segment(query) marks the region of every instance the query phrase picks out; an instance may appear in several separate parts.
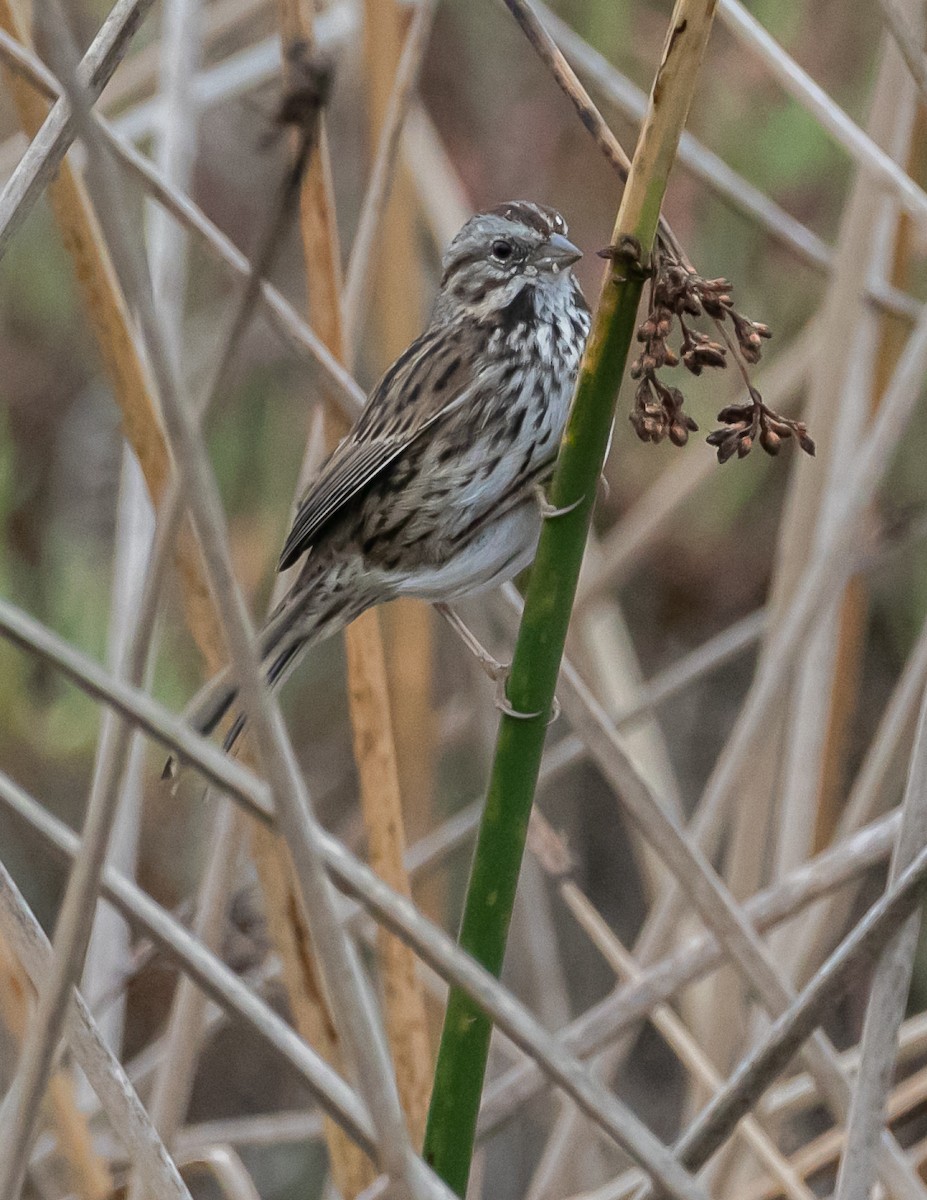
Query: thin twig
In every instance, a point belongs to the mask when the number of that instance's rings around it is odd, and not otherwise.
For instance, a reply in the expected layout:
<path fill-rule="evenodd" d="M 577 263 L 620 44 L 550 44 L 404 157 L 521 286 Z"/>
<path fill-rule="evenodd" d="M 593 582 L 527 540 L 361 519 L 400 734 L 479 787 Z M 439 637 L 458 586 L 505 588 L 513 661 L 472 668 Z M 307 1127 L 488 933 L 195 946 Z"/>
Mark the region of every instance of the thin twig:
<path fill-rule="evenodd" d="M 410 943 L 421 957 L 446 979 L 467 990 L 500 1028 L 547 1072 L 605 1132 L 626 1148 L 648 1170 L 665 1160 L 667 1152 L 605 1087 L 590 1077 L 577 1060 L 551 1039 L 548 1031 L 497 980 L 461 951 L 446 934 L 426 920 L 409 900 L 396 894 L 331 836 L 320 830 L 320 839 L 330 871 L 343 890 L 357 899 L 379 921 Z M 138 924 L 181 964 L 215 1002 L 244 1018 L 260 1036 L 268 1040 L 296 1067 L 326 1110 L 336 1117 L 362 1146 L 375 1155 L 371 1123 L 355 1093 L 281 1018 L 159 905 L 118 872 L 106 868 L 101 892 L 134 924 Z M 52 846 L 71 859 L 78 853 L 79 838 L 0 772 L 0 802 L 35 829 Z"/>
<path fill-rule="evenodd" d="M 718 18 L 735 38 L 762 60 L 788 93 L 813 115 L 823 129 L 861 166 L 869 170 L 889 187 L 912 217 L 921 222 L 927 217 L 927 195 L 887 153 L 879 147 L 785 51 L 752 15 L 736 0 L 719 0 Z"/>
<path fill-rule="evenodd" d="M 421 0 L 418 4 L 397 65 L 389 102 L 380 132 L 376 153 L 347 267 L 342 302 L 345 341 L 350 347 L 355 343 L 356 330 L 361 320 L 365 289 L 368 281 L 375 239 L 388 201 L 391 182 L 396 166 L 404 120 L 416 88 L 421 66 L 430 35 L 434 12 L 434 0 Z"/>
<path fill-rule="evenodd" d="M 73 992 L 70 999 L 66 1024 L 66 1035 L 73 1054 L 98 1096 L 114 1129 L 129 1151 L 133 1161 L 154 1193 L 168 1200 L 190 1200 L 190 1195 L 118 1060 L 108 1048 L 79 993 Z M 52 949 L 46 935 L 26 904 L 4 866 L 0 863 L 0 925 L 23 964 L 34 986 L 40 990 L 53 965 Z M 75 835 L 70 834 L 74 848 L 79 844 Z"/>
<path fill-rule="evenodd" d="M 25 129 L 32 137 L 31 144 L 0 193 L 0 258 L 43 189 L 53 178 L 73 138 L 67 102 L 59 97 L 38 129 Z M 98 97 L 128 49 L 134 35 L 154 0 L 117 0 L 90 46 L 81 63 L 81 75 L 94 95 Z M 15 31 L 13 26 L 5 25 L 9 33 Z"/>
<path fill-rule="evenodd" d="M 841 1160 L 835 1195 L 837 1200 L 868 1200 L 874 1181 L 875 1149 L 885 1123 L 884 1113 L 895 1057 L 898 1031 L 905 1013 L 920 928 L 920 914 L 915 911 L 880 953 L 870 991 L 860 1050 L 860 1062 L 847 1126 L 846 1147 Z M 890 887 L 896 884 L 900 875 L 927 842 L 927 696 L 925 692 L 911 759 L 902 812 L 902 821 L 891 864 Z"/>
<path fill-rule="evenodd" d="M 674 1148 L 681 1160 L 697 1170 L 715 1151 L 730 1130 L 795 1054 L 796 1050 L 819 1024 L 853 980 L 855 973 L 899 930 L 922 897 L 927 871 L 927 851 L 926 847 L 844 940 L 811 981 L 740 1063 L 724 1086 L 702 1111 Z"/>
<path fill-rule="evenodd" d="M 724 948 L 710 933 L 691 940 L 670 955 L 645 969 L 639 983 L 625 986 L 592 1006 L 558 1034 L 566 1046 L 583 1057 L 593 1055 L 647 1016 L 653 1007 L 667 1000 L 690 983 L 716 968 L 724 960 Z M 816 900 L 858 877 L 889 856 L 900 820 L 898 811 L 809 862 L 775 887 L 760 892 L 745 903 L 744 910 L 759 934 L 790 918 Z M 482 1108 L 480 1130 L 485 1137 L 493 1133 L 520 1107 L 536 1095 L 545 1081 L 535 1065 L 527 1062 L 507 1072 L 488 1087 Z"/>

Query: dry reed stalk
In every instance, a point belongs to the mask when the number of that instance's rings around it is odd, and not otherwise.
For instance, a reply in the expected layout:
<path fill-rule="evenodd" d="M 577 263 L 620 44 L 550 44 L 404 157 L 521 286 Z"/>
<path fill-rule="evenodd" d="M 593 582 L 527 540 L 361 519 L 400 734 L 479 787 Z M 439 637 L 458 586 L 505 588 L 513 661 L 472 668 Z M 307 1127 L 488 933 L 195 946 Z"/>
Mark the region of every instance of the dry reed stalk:
<path fill-rule="evenodd" d="M 124 432 L 139 461 L 153 502 L 157 505 L 165 490 L 169 476 L 169 460 L 147 373 L 137 349 L 126 307 L 104 246 L 89 199 L 70 163 L 66 159 L 48 190 L 51 206 L 64 246 L 71 257 L 88 320 L 123 417 Z M 178 544 L 177 555 L 188 619 L 201 630 L 197 642 L 211 669 L 218 669 L 222 661 L 222 641 L 200 565 L 195 540 L 187 526 Z M 67 1142 L 78 1161 L 91 1162 L 83 1122 L 71 1084 L 54 1075 L 49 1086 L 49 1097 L 63 1129 L 69 1130 Z M 34 138 L 48 114 L 48 104 L 18 76 L 8 71 L 4 76 L 25 133 Z M 0 27 L 25 45 L 29 44 L 27 25 L 7 0 L 0 0 Z M 93 1172 L 90 1165 L 83 1169 L 85 1178 L 92 1182 Z"/>
<path fill-rule="evenodd" d="M 390 691 L 395 719 L 395 739 L 409 836 L 420 837 L 432 826 L 435 730 L 431 698 L 433 647 L 433 619 L 429 606 L 418 600 L 399 600 L 386 611 L 386 641 Z M 416 192 L 408 169 L 399 162 L 382 216 L 369 270 L 375 299 L 368 324 L 378 359 L 385 364 L 397 357 L 421 333 L 421 301 L 425 291 L 413 215 L 418 211 Z M 396 69 L 401 58 L 406 21 L 403 7 L 394 0 L 364 0 L 364 55 L 369 127 L 372 145 L 376 145 L 387 117 Z M 443 905 L 443 892 L 433 878 L 423 898 L 426 910 L 438 919 Z"/>
<path fill-rule="evenodd" d="M 639 705 L 644 684 L 642 671 L 619 601 L 606 594 L 574 616 L 567 644 L 571 660 L 580 670 L 613 721 L 619 721 L 622 714 Z M 640 773 L 680 821 L 684 820 L 680 785 L 669 754 L 668 746 L 656 713 L 651 712 L 632 728 L 621 731 L 626 751 Z M 666 873 L 662 862 L 633 827 L 628 831 L 639 867 L 648 904 L 666 883 Z M 582 572 L 596 573 L 601 564 L 601 545 L 593 532 L 587 546 Z"/>
<path fill-rule="evenodd" d="M 371 611 L 352 624 L 345 635 L 349 700 L 361 794 L 371 865 L 383 879 L 405 895 L 410 895 L 409 879 L 403 863 L 405 848 L 400 787 L 389 704 L 388 684 L 378 614 Z M 413 952 L 395 937 L 381 930 L 378 941 L 384 987 L 387 1027 L 396 1067 L 398 1087 L 414 1142 L 421 1143 L 430 1083 L 430 1059 L 424 1005 Z M 300 199 L 300 221 L 312 322 L 327 348 L 343 363 L 348 357 L 342 325 L 340 252 L 324 128 L 304 178 Z M 337 1141 L 339 1187 L 346 1196 L 356 1195 L 372 1181 L 369 1164 L 339 1131 L 332 1129 Z M 298 0 L 282 0 L 280 7 L 282 35 L 289 46 L 299 37 L 311 42 L 311 17 Z M 334 404 L 327 405 L 327 441 L 332 448 L 347 431 L 346 420 Z M 329 1052 L 338 1055 L 331 1023 L 319 1010 L 315 1015 L 316 1033 L 327 1037 Z"/>
<path fill-rule="evenodd" d="M 105 1200 L 111 1194 L 113 1183 L 109 1169 L 94 1147 L 88 1119 L 78 1106 L 74 1079 L 70 1072 L 60 1068 L 52 1075 L 47 1089 L 46 1109 L 55 1133 L 60 1154 L 68 1166 L 71 1181 L 79 1200 Z M 21 1045 L 28 1026 L 34 993 L 27 974 L 4 938 L 0 935 L 0 1015 L 16 1043 Z"/>
<path fill-rule="evenodd" d="M 153 504 L 158 507 L 170 477 L 170 461 L 147 370 L 140 357 L 129 316 L 84 185 L 67 159 L 48 188 L 51 207 L 62 241 L 74 264 L 75 277 L 84 301 L 84 310 L 122 415 L 124 433 L 139 461 Z M 226 659 L 221 631 L 204 578 L 193 532 L 186 523 L 178 540 L 176 556 L 187 620 L 210 673 L 219 670 Z M 22 128 L 30 138 L 35 136 L 49 112 L 47 102 L 15 72 L 3 71 L 7 89 L 14 102 Z M 0 28 L 26 46 L 31 44 L 26 27 L 9 0 L 0 0 Z"/>
<path fill-rule="evenodd" d="M 639 983 L 645 973 L 613 931 L 599 910 L 570 876 L 571 863 L 568 848 L 539 812 L 535 810 L 529 827 L 528 844 L 547 872 L 557 880 L 557 890 L 565 906 L 615 974 L 618 983 Z M 702 1086 L 711 1091 L 717 1090 L 723 1081 L 715 1067 L 670 1005 L 663 1003 L 654 1006 L 649 1019 L 688 1071 L 694 1075 Z M 740 1122 L 738 1132 L 755 1157 L 779 1182 L 789 1200 L 813 1200 L 813 1194 L 754 1116 L 747 1116 Z"/>
<path fill-rule="evenodd" d="M 806 414 L 810 425 L 821 433 L 815 463 L 796 461 L 779 533 L 765 648 L 774 644 L 784 614 L 814 563 L 821 544 L 842 506 L 847 464 L 855 458 L 870 410 L 871 356 L 875 352 L 878 317 L 867 300 L 868 264 L 880 260 L 879 247 L 892 220 L 892 210 L 871 177 L 862 172 L 845 207 L 831 284 L 817 324 L 818 347 L 825 347 L 837 340 L 853 346 L 852 365 L 848 358 L 836 367 L 819 349 L 811 363 Z M 805 640 L 788 695 L 765 723 L 748 768 L 742 774 L 742 800 L 737 807 L 725 875 L 734 895 L 743 898 L 756 890 L 771 871 L 778 878 L 813 853 L 829 727 L 837 738 L 841 726 L 832 724 L 831 699 L 838 696 L 837 657 L 841 628 L 839 601 L 824 606 Z M 702 1042 L 719 1065 L 729 1066 L 746 1032 L 749 1000 L 743 987 L 727 974 L 699 993 L 704 1006 L 700 1017 L 692 1006 L 688 1015 Z M 904 88 L 903 64 L 887 57 L 882 64 L 869 118 L 869 131 L 896 155 L 905 153 L 914 107 Z M 784 934 L 772 938 L 772 944 L 785 967 L 794 964 L 794 942 Z M 736 1196 L 746 1183 L 738 1176 L 725 1194 Z M 850 624 L 842 632 L 852 638 Z"/>
<path fill-rule="evenodd" d="M 344 1057 L 317 966 L 306 917 L 286 845 L 278 834 L 254 820 L 250 824 L 250 851 L 259 879 L 269 937 L 280 958 L 284 985 L 295 1029 L 337 1070 L 344 1072 Z M 340 1193 L 347 1198 L 356 1196 L 372 1183 L 377 1174 L 368 1158 L 335 1120 L 325 1114 L 323 1124 L 333 1178 Z M 299 194 L 306 262 L 324 261 L 331 244 L 323 231 L 313 236 L 311 247 L 306 242 L 305 208 L 316 200 L 315 190 L 319 185 L 318 171 L 314 167 L 325 144 L 322 122 L 318 127 L 319 147 L 304 175 Z M 307 35 L 297 5 L 282 0 L 277 9 L 284 47 Z M 301 475 L 318 468 L 320 447 L 310 432 Z M 244 744 L 241 753 L 242 761 L 253 767 L 255 760 L 249 743 Z M 319 304 L 320 315 L 326 313 L 327 305 Z M 284 53 L 284 74 L 289 65 Z"/>
<path fill-rule="evenodd" d="M 795 1169 L 807 1178 L 836 1164 L 845 1144 L 845 1130 L 841 1127 L 834 1127 L 804 1145 L 792 1155 L 791 1162 Z M 927 1101 L 927 1068 L 921 1068 L 896 1085 L 889 1096 L 886 1108 L 886 1120 L 889 1124 L 900 1121 L 909 1116 Z M 782 1193 L 769 1179 L 757 1181 L 756 1185 L 743 1193 L 742 1200 L 780 1200 Z M 917 1155 L 909 1149 L 909 1153 L 917 1162 Z"/>
<path fill-rule="evenodd" d="M 155 504 L 165 491 L 169 470 L 166 445 L 151 395 L 149 381 L 137 356 L 119 291 L 97 232 L 92 211 L 79 181 L 65 160 L 58 180 L 51 188 L 52 205 L 68 246 L 75 254 L 78 276 L 85 289 L 88 310 L 97 330 L 105 363 L 114 379 L 124 416 L 127 435 L 139 458 Z M 277 838 L 255 823 L 255 858 L 262 880 L 270 932 L 280 954 L 297 1027 L 311 1041 L 311 1032 L 318 1035 L 313 1044 L 324 1046 L 332 1028 L 327 1016 L 318 1017 L 319 983 L 314 971 L 305 925 L 288 872 L 281 872 Z M 226 658 L 209 594 L 194 554 L 195 541 L 187 530 L 179 542 L 178 561 L 185 584 L 187 623 L 212 672 L 221 667 Z M 45 117 L 46 104 L 11 72 L 8 78 L 18 104 L 23 125 L 32 136 Z M 0 0 L 0 21 L 13 36 L 22 37 L 10 13 L 10 25 L 6 22 L 7 0 Z M 340 1135 L 350 1154 L 363 1161 L 363 1156 L 344 1134 Z M 373 1178 L 367 1165 L 364 1180 Z"/>
<path fill-rule="evenodd" d="M 868 589 L 865 577 L 858 575 L 849 581 L 840 606 L 829 708 L 822 749 L 813 847 L 815 852 L 828 844 L 839 822 L 851 721 L 855 713 L 865 647 Z M 875 354 L 871 412 L 874 417 L 904 347 L 906 331 L 888 313 L 879 314 L 878 345 Z M 892 238 L 890 280 L 892 285 L 902 288 L 910 285 L 913 225 L 909 213 L 901 212 Z M 922 102 L 917 109 L 907 152 L 907 170 L 915 179 L 917 166 L 922 163 L 927 124 Z"/>

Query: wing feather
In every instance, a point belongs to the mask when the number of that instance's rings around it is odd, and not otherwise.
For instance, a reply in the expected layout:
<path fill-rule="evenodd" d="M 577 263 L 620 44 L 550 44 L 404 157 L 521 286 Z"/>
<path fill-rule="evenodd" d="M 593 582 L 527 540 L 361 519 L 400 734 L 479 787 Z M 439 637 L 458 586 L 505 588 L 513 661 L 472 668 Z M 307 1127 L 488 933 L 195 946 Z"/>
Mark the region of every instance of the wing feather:
<path fill-rule="evenodd" d="M 382 438 L 366 443 L 347 440 L 338 447 L 321 474 L 300 505 L 295 519 L 280 556 L 279 569 L 283 570 L 294 563 L 312 544 L 321 529 L 349 500 L 367 487 L 408 446 L 408 440 L 400 438 Z"/>
<path fill-rule="evenodd" d="M 409 351 L 408 369 L 397 373 L 397 368 L 407 367 L 405 354 L 394 366 L 377 387 L 355 429 L 334 451 L 302 501 L 280 556 L 279 569 L 285 570 L 313 545 L 324 528 L 339 515 L 348 503 L 359 495 L 395 463 L 423 434 L 467 402 L 477 384 L 482 388 L 491 383 L 485 372 L 475 381 L 463 365 L 440 398 L 438 407 L 429 410 L 420 404 L 387 412 L 384 399 L 408 394 L 423 366 L 422 356 L 414 353 L 428 337 L 427 333 Z"/>

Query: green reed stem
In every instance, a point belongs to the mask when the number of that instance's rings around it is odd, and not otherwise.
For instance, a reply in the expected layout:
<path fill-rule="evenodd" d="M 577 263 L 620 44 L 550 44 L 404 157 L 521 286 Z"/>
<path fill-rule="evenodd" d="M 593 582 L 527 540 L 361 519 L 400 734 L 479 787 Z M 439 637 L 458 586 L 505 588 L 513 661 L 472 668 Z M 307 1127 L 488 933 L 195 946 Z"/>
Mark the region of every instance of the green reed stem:
<path fill-rule="evenodd" d="M 528 589 L 506 694 L 514 710 L 534 717 L 502 715 L 485 808 L 474 855 L 459 940 L 461 946 L 497 976 L 501 970 L 534 793 L 599 476 L 603 465 L 619 387 L 634 334 L 645 271 L 655 236 L 663 197 L 714 14 L 716 0 L 677 0 L 613 235 L 614 258 L 604 278 L 549 497 L 552 506 L 571 510 L 545 521 Z M 425 1158 L 454 1191 L 463 1197 L 468 1179 L 492 1026 L 490 1021 L 462 991 L 451 988 L 436 1068 L 424 1148 Z"/>

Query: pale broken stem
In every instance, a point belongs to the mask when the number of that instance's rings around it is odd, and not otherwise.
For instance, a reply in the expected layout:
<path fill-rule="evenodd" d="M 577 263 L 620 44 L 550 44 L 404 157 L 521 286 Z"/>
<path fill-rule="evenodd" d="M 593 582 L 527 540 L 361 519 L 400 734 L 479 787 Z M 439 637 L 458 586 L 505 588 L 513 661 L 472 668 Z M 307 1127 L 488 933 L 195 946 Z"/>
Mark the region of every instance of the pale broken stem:
<path fill-rule="evenodd" d="M 880 957 L 871 986 L 861 1044 L 861 1057 L 847 1127 L 846 1148 L 841 1161 L 836 1190 L 836 1200 L 867 1200 L 873 1185 L 875 1149 L 885 1124 L 885 1105 L 895 1058 L 898 1032 L 905 1012 L 920 927 L 920 914 L 916 911 L 886 945 Z M 893 885 L 927 840 L 927 697 L 925 693 L 911 758 L 903 806 L 902 822 L 893 856 L 889 886 Z"/>
<path fill-rule="evenodd" d="M 620 980 L 639 983 L 644 973 L 579 887 L 571 881 L 562 881 L 558 887 L 564 902 Z M 667 1004 L 655 1006 L 649 1019 L 685 1067 L 706 1088 L 713 1092 L 721 1087 L 723 1079 L 682 1021 Z M 784 1193 L 793 1200 L 814 1200 L 814 1194 L 753 1116 L 743 1118 L 737 1130 L 759 1161 L 779 1183 Z"/>
<path fill-rule="evenodd" d="M 106 1045 L 82 997 L 75 990 L 70 1001 L 65 1033 L 72 1053 L 97 1095 L 114 1131 L 125 1146 L 133 1163 L 144 1176 L 153 1193 L 167 1200 L 190 1200 L 190 1196 L 119 1061 Z M 46 935 L 19 892 L 4 866 L 0 863 L 0 928 L 28 974 L 33 987 L 40 988 L 51 966 L 52 950 Z M 76 849 L 77 836 L 70 833 Z"/>
<path fill-rule="evenodd" d="M 81 1200 L 105 1200 L 112 1188 L 112 1179 L 107 1165 L 94 1148 L 88 1120 L 77 1104 L 73 1078 L 66 1070 L 58 1069 L 49 1081 L 46 1105 L 57 1143 L 57 1150 L 67 1165 L 72 1184 Z M 0 932 L 0 1014 L 13 1039 L 20 1045 L 25 1037 L 33 1004 L 33 987 L 17 956 Z M 6 923 L 0 920 L 0 929 Z"/>
<path fill-rule="evenodd" d="M 260 1194 L 237 1152 L 229 1145 L 216 1144 L 204 1147 L 184 1157 L 180 1164 L 188 1175 L 197 1171 L 208 1173 L 212 1178 L 221 1195 L 228 1200 L 261 1200 Z"/>

